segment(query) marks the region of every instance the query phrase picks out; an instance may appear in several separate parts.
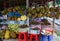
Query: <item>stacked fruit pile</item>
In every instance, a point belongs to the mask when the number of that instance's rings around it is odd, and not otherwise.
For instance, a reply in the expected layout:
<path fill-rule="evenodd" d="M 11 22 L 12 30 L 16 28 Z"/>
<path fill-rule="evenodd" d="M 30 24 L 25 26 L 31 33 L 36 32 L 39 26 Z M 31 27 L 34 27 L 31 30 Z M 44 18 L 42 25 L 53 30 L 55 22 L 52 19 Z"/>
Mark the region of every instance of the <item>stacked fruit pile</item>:
<path fill-rule="evenodd" d="M 35 8 L 30 7 L 26 10 L 26 13 L 24 11 L 24 10 L 19 7 L 18 5 L 17 7 L 11 7 L 12 8 L 4 9 L 2 12 L 3 15 L 7 15 L 8 16 L 8 21 L 10 21 L 10 20 L 19 21 L 22 20 L 25 21 L 27 18 L 27 16 L 30 17 L 31 19 L 34 19 L 34 18 L 40 18 L 46 16 L 46 17 L 53 18 L 54 16 L 54 14 L 56 19 L 59 19 L 59 15 L 60 15 L 60 8 L 58 7 L 58 8 L 53 8 L 53 7 L 49 8 L 47 6 L 42 6 L 42 7 L 35 7 Z M 0 34 L 0 37 L 5 38 L 5 39 L 9 39 L 11 37 L 11 38 L 16 38 L 17 36 L 16 34 L 18 34 L 18 27 L 19 27 L 19 24 L 8 24 L 8 28 L 6 30 L 2 30 L 0 31 L 1 34 Z M 41 25 L 52 25 L 46 19 L 44 19 L 40 21 L 43 23 Z M 31 26 L 33 24 L 34 25 L 35 24 L 35 25 L 39 25 L 40 23 L 33 20 L 33 21 L 30 21 L 30 22 L 28 21 Z M 20 28 L 22 28 L 24 32 L 24 28 L 28 27 L 25 25 L 20 26 Z M 47 31 L 46 33 L 48 33 Z M 35 30 L 35 29 L 32 29 Z M 28 13 L 26 14 L 26 13 Z M 56 13 L 55 13 L 56 12 Z M 54 13 L 55 13 L 55 14 Z M 20 29 L 19 29 L 20 30 Z"/>
<path fill-rule="evenodd" d="M 26 19 L 26 15 L 32 18 L 38 17 L 41 18 L 41 17 L 46 16 L 46 17 L 49 17 L 52 18 L 55 15 L 55 17 L 56 19 L 59 19 L 59 14 L 60 14 L 60 7 L 56 7 L 55 9 L 54 7 L 48 8 L 47 6 L 42 6 L 42 7 L 35 7 L 35 8 L 30 7 L 26 10 L 26 13 L 24 11 L 23 9 L 21 9 L 19 6 L 16 6 L 16 7 L 11 7 L 11 8 L 5 9 L 2 11 L 2 14 L 7 14 L 8 15 L 8 20 L 25 20 Z M 54 12 L 56 12 L 56 14 L 53 14 Z M 23 18 L 20 17 L 23 16 Z M 26 14 L 26 13 L 28 13 Z"/>
<path fill-rule="evenodd" d="M 5 30 L 0 30 L 0 38 L 7 39 L 11 38 L 15 39 L 17 36 L 17 35 L 12 29 L 11 31 L 7 29 Z"/>
<path fill-rule="evenodd" d="M 48 21 L 47 19 L 42 19 L 42 21 L 41 25 L 51 25 Z"/>
<path fill-rule="evenodd" d="M 36 18 L 36 17 L 39 17 L 40 18 L 44 16 L 46 16 L 46 17 L 53 18 L 55 16 L 56 19 L 59 19 L 59 14 L 60 14 L 60 7 L 54 8 L 52 6 L 51 8 L 48 8 L 47 6 L 42 6 L 42 7 L 35 7 L 35 8 L 30 7 L 27 9 L 27 15 L 32 18 Z M 56 13 L 55 12 L 56 12 Z M 55 13 L 55 14 L 54 13 Z"/>
<path fill-rule="evenodd" d="M 27 12 L 28 16 L 33 18 L 38 17 L 43 17 L 45 15 L 40 11 L 44 8 L 36 7 L 38 8 L 31 8 L 31 7 L 27 9 Z"/>
<path fill-rule="evenodd" d="M 0 38 L 7 39 L 12 39 L 10 38 L 14 39 L 18 37 L 18 34 L 19 30 L 22 31 L 26 32 L 24 31 L 26 31 L 27 33 L 28 29 L 27 27 L 29 26 L 25 25 L 13 24 L 8 24 L 8 28 L 6 29 L 4 29 L 0 30 Z M 19 27 L 21 28 L 18 28 Z"/>
<path fill-rule="evenodd" d="M 8 26 L 9 30 L 13 30 L 14 32 L 18 34 L 18 30 L 19 24 L 8 24 Z"/>
<path fill-rule="evenodd" d="M 26 20 L 26 12 L 24 15 L 24 10 L 22 9 L 18 6 L 14 7 L 13 7 L 6 9 L 5 8 L 2 12 L 2 14 L 7 14 L 8 16 L 8 20 L 19 20 L 17 21 L 22 20 Z"/>

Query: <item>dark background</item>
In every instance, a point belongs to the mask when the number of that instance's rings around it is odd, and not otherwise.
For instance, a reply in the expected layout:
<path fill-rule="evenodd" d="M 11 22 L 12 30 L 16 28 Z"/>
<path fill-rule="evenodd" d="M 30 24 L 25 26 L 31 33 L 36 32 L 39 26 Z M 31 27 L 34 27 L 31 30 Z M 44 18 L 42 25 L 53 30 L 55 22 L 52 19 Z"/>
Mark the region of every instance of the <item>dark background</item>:
<path fill-rule="evenodd" d="M 22 6 L 21 5 L 25 6 L 26 4 L 26 0 L 0 0 L 0 11 L 4 9 L 5 8 L 13 7 L 18 5 Z"/>
<path fill-rule="evenodd" d="M 26 6 L 26 0 L 0 0 L 0 11 L 4 9 L 5 8 L 13 7 L 19 5 L 22 7 Z M 32 5 L 32 2 L 34 1 L 36 3 L 43 5 L 45 5 L 46 2 L 52 1 L 52 0 L 29 0 L 30 5 Z"/>

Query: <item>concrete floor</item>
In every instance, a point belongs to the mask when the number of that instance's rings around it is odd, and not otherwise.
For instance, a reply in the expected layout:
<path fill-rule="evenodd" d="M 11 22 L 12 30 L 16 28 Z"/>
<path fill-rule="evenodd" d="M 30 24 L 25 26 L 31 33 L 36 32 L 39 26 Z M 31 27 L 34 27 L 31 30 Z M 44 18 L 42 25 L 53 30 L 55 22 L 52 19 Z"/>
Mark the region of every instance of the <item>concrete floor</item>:
<path fill-rule="evenodd" d="M 10 39 L 8 40 L 2 40 L 5 41 L 19 41 L 16 39 Z"/>
<path fill-rule="evenodd" d="M 60 37 L 56 35 L 56 34 L 55 32 L 51 41 L 60 41 Z M 3 41 L 18 41 L 18 39 L 7 39 L 9 40 L 4 39 Z M 39 38 L 39 41 L 42 41 L 40 39 L 42 38 Z M 47 41 L 46 39 L 45 41 Z"/>

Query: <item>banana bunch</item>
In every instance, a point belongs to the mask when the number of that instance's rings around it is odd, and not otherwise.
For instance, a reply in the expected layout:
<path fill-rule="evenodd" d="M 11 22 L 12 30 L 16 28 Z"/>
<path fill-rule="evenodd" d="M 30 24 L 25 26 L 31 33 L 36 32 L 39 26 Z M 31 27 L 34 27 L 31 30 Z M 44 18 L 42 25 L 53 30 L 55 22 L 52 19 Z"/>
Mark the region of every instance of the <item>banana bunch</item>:
<path fill-rule="evenodd" d="M 18 33 L 18 29 L 19 25 L 17 24 L 8 24 L 8 27 L 9 29 L 14 31 L 14 32 Z"/>

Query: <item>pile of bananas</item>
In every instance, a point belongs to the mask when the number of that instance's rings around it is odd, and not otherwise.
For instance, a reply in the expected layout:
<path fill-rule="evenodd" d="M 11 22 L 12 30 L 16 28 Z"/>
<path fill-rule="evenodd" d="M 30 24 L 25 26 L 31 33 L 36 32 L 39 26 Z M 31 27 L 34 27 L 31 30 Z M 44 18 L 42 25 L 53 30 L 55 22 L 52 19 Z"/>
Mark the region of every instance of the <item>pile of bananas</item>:
<path fill-rule="evenodd" d="M 8 24 L 8 28 L 11 30 L 12 30 L 18 34 L 18 30 L 19 24 Z"/>

